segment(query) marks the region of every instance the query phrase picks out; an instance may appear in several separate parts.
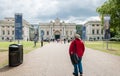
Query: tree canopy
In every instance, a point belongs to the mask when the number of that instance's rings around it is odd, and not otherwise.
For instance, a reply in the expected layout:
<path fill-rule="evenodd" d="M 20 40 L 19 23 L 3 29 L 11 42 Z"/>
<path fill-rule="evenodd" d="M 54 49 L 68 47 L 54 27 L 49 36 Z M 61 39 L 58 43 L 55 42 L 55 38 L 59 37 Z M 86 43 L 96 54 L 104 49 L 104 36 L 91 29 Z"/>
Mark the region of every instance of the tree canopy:
<path fill-rule="evenodd" d="M 106 0 L 108 1 L 104 2 L 105 3 L 97 8 L 97 12 L 101 15 L 102 23 L 103 25 L 104 21 L 103 19 L 105 15 L 109 15 L 111 19 L 110 22 L 110 29 L 112 33 L 113 36 L 118 35 L 119 35 L 120 31 L 120 0 Z"/>

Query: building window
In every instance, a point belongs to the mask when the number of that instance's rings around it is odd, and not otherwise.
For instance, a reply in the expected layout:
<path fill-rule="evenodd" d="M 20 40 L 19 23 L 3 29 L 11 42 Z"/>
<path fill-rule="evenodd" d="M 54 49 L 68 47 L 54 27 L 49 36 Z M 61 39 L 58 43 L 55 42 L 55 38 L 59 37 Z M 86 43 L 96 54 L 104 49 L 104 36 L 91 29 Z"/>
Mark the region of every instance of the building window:
<path fill-rule="evenodd" d="M 70 35 L 72 35 L 72 31 L 70 31 Z"/>
<path fill-rule="evenodd" d="M 94 34 L 94 30 L 92 30 L 92 34 Z"/>
<path fill-rule="evenodd" d="M 93 39 L 96 40 L 96 38 Z"/>
<path fill-rule="evenodd" d="M 9 37 L 5 38 L 8 40 L 9 40 Z"/>
<path fill-rule="evenodd" d="M 4 26 L 1 27 L 4 28 Z"/>
<path fill-rule="evenodd" d="M 96 38 L 99 40 L 99 37 Z"/>
<path fill-rule="evenodd" d="M 12 35 L 14 35 L 14 31 L 12 31 Z"/>
<path fill-rule="evenodd" d="M 47 35 L 49 35 L 49 31 L 47 31 Z"/>
<path fill-rule="evenodd" d="M 93 23 L 92 26 L 95 26 Z"/>
<path fill-rule="evenodd" d="M 5 31 L 3 29 L 3 35 L 5 35 Z"/>
<path fill-rule="evenodd" d="M 4 40 L 4 37 L 2 37 L 2 40 Z"/>
<path fill-rule="evenodd" d="M 97 34 L 99 34 L 99 30 L 97 30 Z"/>
<path fill-rule="evenodd" d="M 10 31 L 8 31 L 8 36 L 10 33 Z"/>
<path fill-rule="evenodd" d="M 99 24 L 96 25 L 99 26 Z"/>

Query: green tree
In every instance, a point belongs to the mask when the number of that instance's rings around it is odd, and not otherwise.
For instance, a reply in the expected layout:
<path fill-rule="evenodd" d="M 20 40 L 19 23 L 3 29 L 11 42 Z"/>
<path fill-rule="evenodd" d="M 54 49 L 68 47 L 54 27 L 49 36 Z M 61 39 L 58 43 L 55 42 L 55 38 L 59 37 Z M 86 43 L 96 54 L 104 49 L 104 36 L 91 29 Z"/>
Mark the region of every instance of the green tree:
<path fill-rule="evenodd" d="M 105 15 L 110 15 L 111 18 L 110 23 L 111 27 L 110 25 L 110 28 L 112 36 L 118 35 L 120 35 L 119 33 L 120 31 L 120 0 L 109 0 L 105 2 L 104 3 L 104 4 L 97 8 L 97 12 L 101 15 L 102 22 L 102 26 L 104 24 L 104 20 L 103 19 Z M 120 36 L 119 36 L 119 37 L 120 37 Z"/>

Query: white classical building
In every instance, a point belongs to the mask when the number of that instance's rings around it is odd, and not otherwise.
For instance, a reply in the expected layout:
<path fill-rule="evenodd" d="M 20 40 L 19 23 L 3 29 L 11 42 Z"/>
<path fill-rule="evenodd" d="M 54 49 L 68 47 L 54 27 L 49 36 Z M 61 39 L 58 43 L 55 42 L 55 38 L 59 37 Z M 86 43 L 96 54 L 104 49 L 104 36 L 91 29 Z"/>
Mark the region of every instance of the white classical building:
<path fill-rule="evenodd" d="M 86 28 L 86 40 L 101 40 L 105 37 L 104 36 L 103 26 L 101 26 L 101 21 L 97 20 L 90 20 L 92 21 L 88 21 L 84 24 Z"/>
<path fill-rule="evenodd" d="M 14 29 L 15 25 L 15 19 L 11 17 L 7 17 L 7 18 L 2 19 L 4 20 L 0 20 L 0 40 L 14 40 L 15 38 L 14 33 L 15 35 L 15 27 Z M 23 21 L 23 40 L 25 40 L 29 39 L 29 28 L 30 24 L 25 20 L 23 19 L 22 23 Z"/>
<path fill-rule="evenodd" d="M 42 37 L 42 35 L 44 40 L 47 39 L 47 40 L 50 39 L 66 39 L 64 38 L 69 39 L 70 39 L 74 37 L 74 33 L 76 32 L 76 24 L 74 23 L 65 23 L 64 21 L 60 21 L 59 17 L 58 19 L 57 17 L 54 21 L 50 21 L 50 23 L 39 23 L 40 32 L 41 36 L 40 34 L 40 40 Z"/>

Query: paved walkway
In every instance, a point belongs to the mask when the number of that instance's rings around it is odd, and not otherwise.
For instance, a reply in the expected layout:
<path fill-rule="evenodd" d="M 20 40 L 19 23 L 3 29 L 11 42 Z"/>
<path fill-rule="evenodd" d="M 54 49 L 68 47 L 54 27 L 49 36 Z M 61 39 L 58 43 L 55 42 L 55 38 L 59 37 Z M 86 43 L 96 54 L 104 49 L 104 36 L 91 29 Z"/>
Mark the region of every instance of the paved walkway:
<path fill-rule="evenodd" d="M 10 68 L 7 66 L 0 69 L 0 76 L 74 76 L 72 75 L 73 69 L 73 67 L 71 63 L 69 58 L 68 51 L 69 44 L 53 43 L 49 43 L 51 44 L 47 44 L 43 47 L 35 50 L 24 56 L 24 60 L 23 64 L 20 65 L 16 67 L 12 67 Z M 115 56 L 105 53 L 97 51 L 96 51 L 89 49 L 86 48 L 86 50 L 85 54 L 83 58 L 83 64 L 84 76 L 120 76 L 120 58 L 119 56 Z"/>
<path fill-rule="evenodd" d="M 8 58 L 8 52 L 0 52 L 0 64 L 3 64 Z"/>

